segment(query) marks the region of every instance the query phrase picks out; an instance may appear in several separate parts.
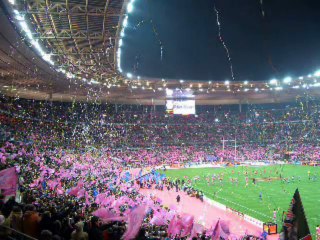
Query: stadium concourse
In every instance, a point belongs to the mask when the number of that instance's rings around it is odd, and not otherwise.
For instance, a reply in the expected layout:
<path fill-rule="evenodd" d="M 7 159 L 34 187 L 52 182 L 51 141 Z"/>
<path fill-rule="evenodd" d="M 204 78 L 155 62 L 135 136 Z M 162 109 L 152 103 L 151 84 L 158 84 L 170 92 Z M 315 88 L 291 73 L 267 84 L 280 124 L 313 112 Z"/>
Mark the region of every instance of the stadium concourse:
<path fill-rule="evenodd" d="M 201 201 L 206 197 L 190 185 L 184 189 L 177 185 L 177 180 L 171 179 L 154 169 L 164 165 L 169 166 L 196 164 L 237 164 L 244 161 L 263 162 L 282 161 L 286 158 L 289 163 L 318 164 L 319 150 L 315 144 L 319 131 L 315 128 L 319 121 L 317 104 L 310 105 L 307 110 L 295 105 L 286 108 L 257 110 L 255 105 L 245 114 L 223 108 L 214 113 L 199 110 L 199 116 L 174 116 L 159 112 L 130 111 L 130 106 L 125 106 L 123 112 L 113 112 L 112 108 L 103 109 L 102 105 L 86 104 L 84 110 L 80 103 L 65 103 L 3 98 L 0 106 L 1 136 L 0 156 L 2 169 L 14 169 L 18 176 L 7 175 L 7 186 L 1 186 L 4 195 L 13 195 L 12 190 L 18 182 L 18 199 L 10 198 L 7 202 L 3 199 L 1 204 L 2 226 L 11 227 L 35 238 L 45 239 L 49 235 L 56 239 L 77 239 L 78 235 L 85 236 L 89 233 L 89 239 L 133 239 L 174 238 L 185 239 L 191 236 L 205 239 L 214 237 L 218 230 L 223 238 L 246 239 L 248 235 L 264 238 L 261 223 L 260 227 L 223 211 L 215 206 Z M 223 144 L 222 139 L 232 139 L 241 136 L 237 141 L 238 146 L 235 153 L 233 145 Z M 176 204 L 176 190 L 181 191 L 181 205 Z M 190 191 L 195 192 L 196 198 L 185 195 Z M 4 236 L 12 234 L 9 230 L 3 232 Z M 204 214 L 207 218 L 201 220 Z M 274 239 L 274 235 L 267 238 Z"/>

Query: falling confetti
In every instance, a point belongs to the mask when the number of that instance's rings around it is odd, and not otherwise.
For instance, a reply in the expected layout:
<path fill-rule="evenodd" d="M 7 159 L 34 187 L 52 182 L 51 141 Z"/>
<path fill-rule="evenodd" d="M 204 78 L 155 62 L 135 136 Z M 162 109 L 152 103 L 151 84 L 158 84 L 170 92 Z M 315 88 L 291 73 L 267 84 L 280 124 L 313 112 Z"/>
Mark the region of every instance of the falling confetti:
<path fill-rule="evenodd" d="M 151 26 L 153 33 L 154 37 L 155 35 L 156 40 L 159 45 L 160 49 L 160 58 L 161 62 L 163 59 L 163 55 L 164 49 L 163 44 L 160 38 L 159 33 L 152 19 L 148 20 L 149 21 L 145 20 L 142 20 L 135 25 L 134 28 L 136 30 L 141 27 L 145 24 L 149 23 Z"/>
<path fill-rule="evenodd" d="M 265 13 L 264 9 L 263 0 L 260 0 L 261 12 L 263 18 L 265 18 Z"/>
<path fill-rule="evenodd" d="M 219 14 L 220 16 L 220 14 L 214 3 L 214 10 L 216 14 L 216 21 L 218 28 L 218 35 L 219 39 L 225 50 L 227 57 L 228 60 L 230 65 L 230 70 L 232 79 L 235 80 L 235 78 L 234 74 L 232 61 L 229 50 L 224 40 L 222 35 L 222 31 L 221 26 Z"/>

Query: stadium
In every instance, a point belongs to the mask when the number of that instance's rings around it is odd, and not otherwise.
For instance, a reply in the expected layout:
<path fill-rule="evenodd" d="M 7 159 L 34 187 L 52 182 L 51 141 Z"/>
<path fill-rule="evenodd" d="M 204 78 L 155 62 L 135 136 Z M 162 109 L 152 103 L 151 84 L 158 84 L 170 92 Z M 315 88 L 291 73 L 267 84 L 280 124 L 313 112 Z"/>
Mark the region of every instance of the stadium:
<path fill-rule="evenodd" d="M 275 2 L 245 0 L 241 1 L 141 0 L 1 0 L 0 6 L 0 239 L 81 240 L 126 239 L 320 239 L 319 183 L 320 179 L 320 60 L 318 34 L 320 4 L 315 0 L 302 2 L 286 0 Z"/>

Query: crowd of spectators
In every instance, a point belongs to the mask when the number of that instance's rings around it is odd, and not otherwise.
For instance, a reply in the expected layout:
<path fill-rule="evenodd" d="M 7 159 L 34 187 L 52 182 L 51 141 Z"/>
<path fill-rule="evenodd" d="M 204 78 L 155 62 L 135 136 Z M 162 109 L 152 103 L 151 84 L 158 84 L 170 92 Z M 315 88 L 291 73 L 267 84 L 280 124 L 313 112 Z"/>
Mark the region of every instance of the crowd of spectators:
<path fill-rule="evenodd" d="M 316 104 L 306 109 L 298 104 L 289 108 L 274 110 L 251 110 L 244 113 L 226 111 L 222 110 L 214 113 L 205 112 L 195 116 L 178 116 L 155 112 L 127 112 L 109 113 L 108 110 L 99 105 L 83 105 L 40 102 L 30 103 L 21 100 L 13 103 L 9 102 L 0 104 L 0 119 L 2 126 L 0 132 L 0 139 L 7 140 L 22 139 L 33 142 L 33 138 L 43 138 L 48 147 L 66 146 L 70 149 L 82 150 L 88 146 L 108 148 L 121 159 L 131 163 L 137 162 L 149 165 L 166 164 L 172 164 L 178 162 L 231 161 L 241 161 L 252 160 L 256 161 L 271 160 L 316 161 L 320 158 L 320 150 L 318 146 L 320 113 Z"/>
<path fill-rule="evenodd" d="M 319 136 L 319 113 L 315 106 L 305 109 L 298 107 L 275 111 L 252 111 L 245 113 L 220 112 L 216 113 L 205 113 L 194 116 L 175 116 L 154 112 L 149 113 L 129 112 L 111 113 L 99 105 L 74 106 L 74 104 L 30 102 L 22 100 L 10 101 L 5 100 L 0 104 L 0 169 L 15 167 L 19 177 L 19 190 L 23 200 L 18 203 L 12 198 L 4 203 L 4 199 L 0 199 L 1 224 L 39 239 L 117 239 L 134 237 L 138 239 L 185 239 L 189 237 L 207 239 L 213 231 L 195 231 L 191 216 L 180 215 L 174 210 L 167 208 L 161 204 L 161 200 L 153 196 L 144 196 L 138 193 L 140 188 L 154 186 L 158 189 L 170 189 L 181 188 L 190 195 L 203 200 L 203 194 L 194 189 L 186 183 L 171 181 L 155 172 L 141 178 L 142 171 L 134 173 L 129 169 L 165 165 L 214 162 L 282 160 L 288 156 L 288 160 L 301 161 L 319 161 L 320 151 L 316 143 Z M 134 230 L 132 215 L 142 216 L 138 231 Z M 11 233 L 7 230 L 0 232 L 4 238 Z M 140 221 L 138 217 L 134 222 Z"/>

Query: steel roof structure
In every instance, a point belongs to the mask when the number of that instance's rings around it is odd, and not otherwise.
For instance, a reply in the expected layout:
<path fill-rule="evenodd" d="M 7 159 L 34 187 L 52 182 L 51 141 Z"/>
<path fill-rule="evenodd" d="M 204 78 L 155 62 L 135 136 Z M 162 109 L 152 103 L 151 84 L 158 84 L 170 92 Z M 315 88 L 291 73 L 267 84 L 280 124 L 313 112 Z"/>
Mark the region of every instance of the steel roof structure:
<path fill-rule="evenodd" d="M 164 105 L 166 98 L 166 88 L 192 90 L 196 100 L 196 104 L 203 105 L 226 104 L 265 103 L 287 102 L 295 100 L 298 96 L 305 96 L 306 91 L 309 97 L 319 97 L 320 93 L 318 89 L 320 82 L 320 76 L 310 76 L 293 79 L 285 84 L 277 82 L 273 84 L 265 81 L 244 82 L 204 81 L 187 81 L 172 79 L 141 78 L 133 76 L 129 78 L 122 75 L 117 70 L 117 53 L 123 21 L 126 17 L 126 10 L 130 0 L 5 0 L 0 2 L 0 91 L 4 94 L 23 98 L 52 100 L 57 101 L 70 101 L 74 100 L 85 101 L 91 100 L 90 95 L 94 91 L 96 100 L 125 104 L 147 104 Z M 31 44 L 27 38 L 20 25 L 17 16 L 23 18 L 32 30 L 27 34 L 32 39 Z M 44 48 L 42 55 L 34 48 L 38 43 Z M 49 60 L 44 57 L 50 56 Z M 10 3 L 14 2 L 14 7 Z"/>
<path fill-rule="evenodd" d="M 120 0 L 50 0 L 25 0 L 18 3 L 18 11 L 31 21 L 30 22 L 35 30 L 34 34 L 34 38 L 42 42 L 48 49 L 54 62 L 60 67 L 71 72 L 77 77 L 83 77 L 100 81 L 121 77 L 116 70 L 116 47 L 119 36 L 120 25 L 125 15 L 125 10 L 126 0 Z"/>

